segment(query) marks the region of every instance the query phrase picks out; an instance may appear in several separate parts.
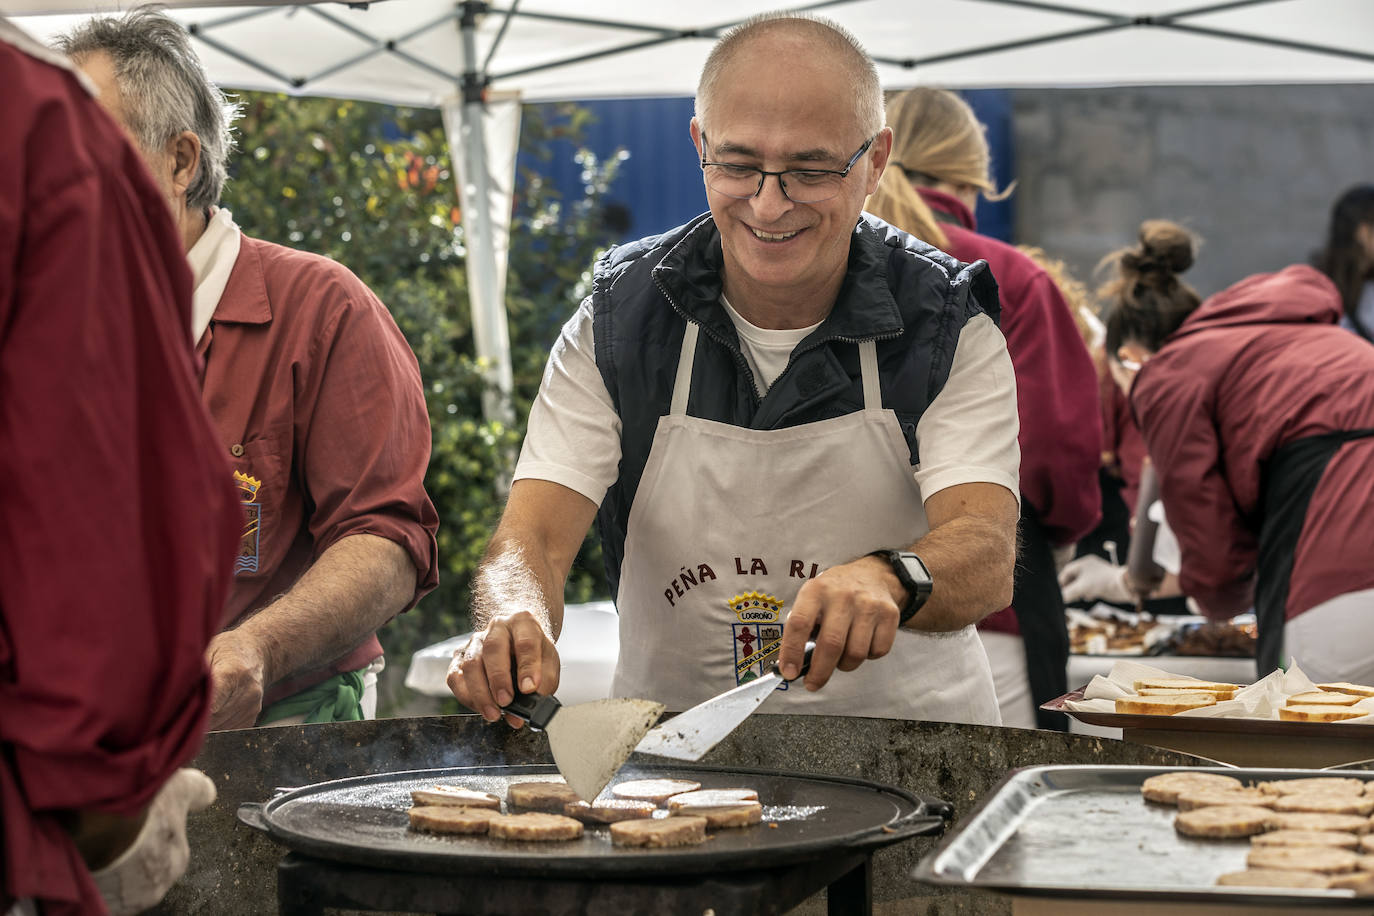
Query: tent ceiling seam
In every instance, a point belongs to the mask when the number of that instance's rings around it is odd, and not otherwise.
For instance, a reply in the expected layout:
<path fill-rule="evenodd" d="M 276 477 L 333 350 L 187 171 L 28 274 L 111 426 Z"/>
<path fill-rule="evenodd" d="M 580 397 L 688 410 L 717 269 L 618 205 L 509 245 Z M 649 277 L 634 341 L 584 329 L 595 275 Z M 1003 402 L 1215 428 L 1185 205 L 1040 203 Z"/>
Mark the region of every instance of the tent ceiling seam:
<path fill-rule="evenodd" d="M 970 48 L 959 51 L 919 58 L 890 58 L 874 56 L 874 62 L 898 66 L 907 69 L 914 69 L 922 66 L 1007 51 L 1121 30 L 1133 24 L 1128 21 L 1089 27 L 1024 39 Z"/>
<path fill-rule="evenodd" d="M 302 84 L 301 79 L 290 77 L 243 53 L 239 52 L 227 45 L 206 35 L 198 26 L 193 25 L 187 28 L 188 33 L 204 44 L 280 82 L 288 87 L 299 88 Z"/>
<path fill-rule="evenodd" d="M 1364 61 L 1374 63 L 1374 53 L 1361 52 L 1355 50 L 1272 37 L 1236 32 L 1180 23 L 1160 23 L 1162 27 L 1177 31 L 1229 40 L 1246 42 L 1300 51 Z"/>
<path fill-rule="evenodd" d="M 1284 2 L 1284 0 L 1227 0 L 1227 2 L 1215 3 L 1206 6 L 1189 8 L 1171 13 L 1161 14 L 1154 18 L 1163 20 L 1172 21 L 1182 18 L 1232 11 L 1236 9 L 1271 4 L 1277 2 Z"/>

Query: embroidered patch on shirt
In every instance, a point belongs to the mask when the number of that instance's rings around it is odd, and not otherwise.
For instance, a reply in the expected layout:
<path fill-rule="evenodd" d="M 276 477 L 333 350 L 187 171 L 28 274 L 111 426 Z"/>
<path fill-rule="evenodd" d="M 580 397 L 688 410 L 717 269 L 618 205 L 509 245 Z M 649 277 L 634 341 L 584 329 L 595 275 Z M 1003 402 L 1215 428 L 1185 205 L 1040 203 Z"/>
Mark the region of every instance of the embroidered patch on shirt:
<path fill-rule="evenodd" d="M 257 572 L 259 565 L 261 504 L 258 500 L 258 493 L 263 483 L 259 480 L 236 470 L 233 474 L 234 481 L 240 491 L 240 496 L 245 515 L 244 527 L 238 555 L 235 564 L 235 575 Z"/>
<path fill-rule="evenodd" d="M 750 592 L 730 598 L 728 605 L 741 622 L 732 625 L 732 640 L 737 684 L 748 682 L 766 673 L 776 661 L 782 637 L 781 610 L 785 602 L 773 596 L 757 592 Z M 777 689 L 784 690 L 789 686 L 784 681 Z"/>

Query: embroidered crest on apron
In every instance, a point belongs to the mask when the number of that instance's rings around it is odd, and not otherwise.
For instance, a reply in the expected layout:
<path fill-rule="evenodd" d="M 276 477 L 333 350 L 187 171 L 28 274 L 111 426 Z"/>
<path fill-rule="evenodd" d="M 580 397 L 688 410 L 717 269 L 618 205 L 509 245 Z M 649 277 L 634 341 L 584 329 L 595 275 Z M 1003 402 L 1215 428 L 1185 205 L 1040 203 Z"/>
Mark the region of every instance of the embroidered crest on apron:
<path fill-rule="evenodd" d="M 910 545 L 929 531 L 921 494 L 911 470 L 909 451 L 894 413 L 881 407 L 875 342 L 859 342 L 865 409 L 844 416 L 783 429 L 755 430 L 686 415 L 699 327 L 689 323 L 684 336 L 669 415 L 660 419 L 629 518 L 617 604 L 620 614 L 620 652 L 612 695 L 649 697 L 680 711 L 767 670 L 774 661 L 787 613 L 804 583 L 829 568 L 879 548 Z M 901 628 L 889 655 L 835 675 L 821 691 L 809 692 L 798 684 L 777 692 L 761 708 L 764 712 L 837 714 L 998 724 L 1000 720 L 988 660 L 972 626 L 953 633 L 927 633 Z"/>

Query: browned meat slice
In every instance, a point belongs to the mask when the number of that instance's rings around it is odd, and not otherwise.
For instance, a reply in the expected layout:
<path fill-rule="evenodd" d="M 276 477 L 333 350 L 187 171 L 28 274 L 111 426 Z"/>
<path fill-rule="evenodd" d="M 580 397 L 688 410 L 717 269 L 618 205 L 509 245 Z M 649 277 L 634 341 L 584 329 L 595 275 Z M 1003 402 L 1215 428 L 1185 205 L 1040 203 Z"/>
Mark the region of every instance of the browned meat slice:
<path fill-rule="evenodd" d="M 1178 832 L 1189 836 L 1217 838 L 1248 836 L 1267 830 L 1274 812 L 1262 807 L 1241 805 L 1205 807 L 1179 813 L 1175 819 L 1175 827 Z"/>
<path fill-rule="evenodd" d="M 1237 790 L 1243 788 L 1241 781 L 1233 777 L 1218 774 L 1186 771 L 1180 771 L 1161 774 L 1147 778 L 1141 785 L 1142 796 L 1148 801 L 1170 804 L 1175 804 L 1180 794 L 1191 791 L 1216 790 Z"/>
<path fill-rule="evenodd" d="M 1257 785 L 1261 790 L 1280 795 L 1304 794 L 1314 792 L 1328 792 L 1358 796 L 1365 792 L 1366 782 L 1360 779 L 1339 777 L 1311 777 L 1263 782 Z"/>
<path fill-rule="evenodd" d="M 1259 846 L 1322 846 L 1353 849 L 1358 845 L 1360 838 L 1354 834 L 1345 832 L 1325 831 L 1277 830 L 1272 832 L 1256 835 L 1251 838 L 1252 845 Z"/>
<path fill-rule="evenodd" d="M 1281 796 L 1274 803 L 1275 810 L 1282 812 L 1305 812 L 1367 816 L 1374 811 L 1374 797 L 1362 795 L 1345 795 L 1329 791 L 1301 793 Z"/>
<path fill-rule="evenodd" d="M 583 834 L 583 824 L 572 818 L 557 814 L 532 812 L 519 814 L 499 815 L 492 818 L 488 832 L 494 838 L 523 841 L 558 841 L 576 839 Z"/>
<path fill-rule="evenodd" d="M 679 805 L 673 813 L 688 816 L 699 816 L 706 818 L 708 827 L 714 829 L 743 827 L 759 823 L 762 819 L 762 807 L 757 801 L 740 801 L 721 804 L 691 804 Z"/>
<path fill-rule="evenodd" d="M 1369 832 L 1370 823 L 1367 818 L 1355 815 L 1347 815 L 1304 812 L 1274 812 L 1271 816 L 1271 829 L 1310 830 L 1348 832 L 1362 835 Z"/>
<path fill-rule="evenodd" d="M 412 791 L 411 795 L 413 803 L 418 806 L 433 805 L 443 805 L 494 809 L 499 811 L 501 803 L 500 798 L 492 794 L 451 785 L 436 785 L 425 789 Z"/>
<path fill-rule="evenodd" d="M 514 783 L 508 786 L 507 793 L 508 808 L 526 811 L 540 811 L 558 814 L 563 812 L 567 804 L 580 800 L 576 793 L 563 781 L 542 781 L 534 782 Z"/>
<path fill-rule="evenodd" d="M 699 844 L 705 841 L 707 821 L 705 817 L 671 816 L 663 819 L 632 820 L 610 824 L 610 831 L 613 845 L 658 848 Z"/>
<path fill-rule="evenodd" d="M 408 813 L 410 824 L 413 829 L 434 833 L 470 835 L 487 833 L 492 819 L 501 815 L 487 808 L 474 808 L 445 805 L 411 807 Z"/>
<path fill-rule="evenodd" d="M 1247 856 L 1247 865 L 1255 868 L 1280 869 L 1335 874 L 1355 871 L 1358 856 L 1349 850 L 1326 847 L 1314 847 L 1310 846 L 1296 847 L 1273 846 L 1269 847 L 1252 847 Z"/>
<path fill-rule="evenodd" d="M 1181 812 L 1198 808 L 1222 805 L 1254 805 L 1262 807 L 1274 807 L 1277 797 L 1254 788 L 1244 788 L 1228 790 L 1204 790 L 1182 792 L 1175 802 Z"/>
<path fill-rule="evenodd" d="M 695 781 L 680 779 L 645 779 L 622 782 L 612 787 L 612 794 L 619 798 L 647 801 L 651 801 L 656 805 L 661 805 L 674 795 L 695 791 L 701 788 L 701 784 Z"/>
<path fill-rule="evenodd" d="M 1268 887 L 1292 887 L 1325 888 L 1330 886 L 1328 877 L 1311 872 L 1271 869 L 1248 869 L 1244 871 L 1224 874 L 1218 878 L 1217 885 L 1226 885 Z"/>
<path fill-rule="evenodd" d="M 604 799 L 591 804 L 581 800 L 567 804 L 563 813 L 585 823 L 596 824 L 608 824 L 622 821 L 647 818 L 652 817 L 657 808 L 654 803 L 627 799 Z"/>

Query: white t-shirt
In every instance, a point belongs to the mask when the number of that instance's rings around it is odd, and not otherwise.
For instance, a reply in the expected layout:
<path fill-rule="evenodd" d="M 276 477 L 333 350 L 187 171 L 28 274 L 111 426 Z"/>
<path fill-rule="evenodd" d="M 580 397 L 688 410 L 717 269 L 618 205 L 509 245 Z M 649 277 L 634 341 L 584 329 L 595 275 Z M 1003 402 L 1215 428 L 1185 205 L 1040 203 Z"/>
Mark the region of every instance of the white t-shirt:
<path fill-rule="evenodd" d="M 972 482 L 995 483 L 1019 496 L 1019 429 L 1013 368 L 1002 333 L 987 315 L 977 315 L 962 328 L 948 382 L 918 421 L 917 432 L 921 462 L 913 472 L 924 499 L 945 488 Z M 531 407 L 527 433 L 513 479 L 540 479 L 564 485 L 599 505 L 609 487 L 616 482 L 621 454 L 621 422 L 595 362 L 592 303 L 589 297 L 564 327 L 551 352 L 536 400 Z M 753 328 L 727 308 L 740 331 L 741 348 L 760 385 L 770 385 L 784 369 L 792 349 L 815 328 L 773 331 Z M 778 347 L 794 336 L 793 342 L 779 360 Z"/>
<path fill-rule="evenodd" d="M 754 377 L 756 390 L 759 396 L 763 397 L 788 364 L 792 351 L 823 322 L 799 329 L 763 329 L 750 323 L 734 309 L 722 293 L 719 300 L 734 325 L 739 338 L 742 352 Z"/>

